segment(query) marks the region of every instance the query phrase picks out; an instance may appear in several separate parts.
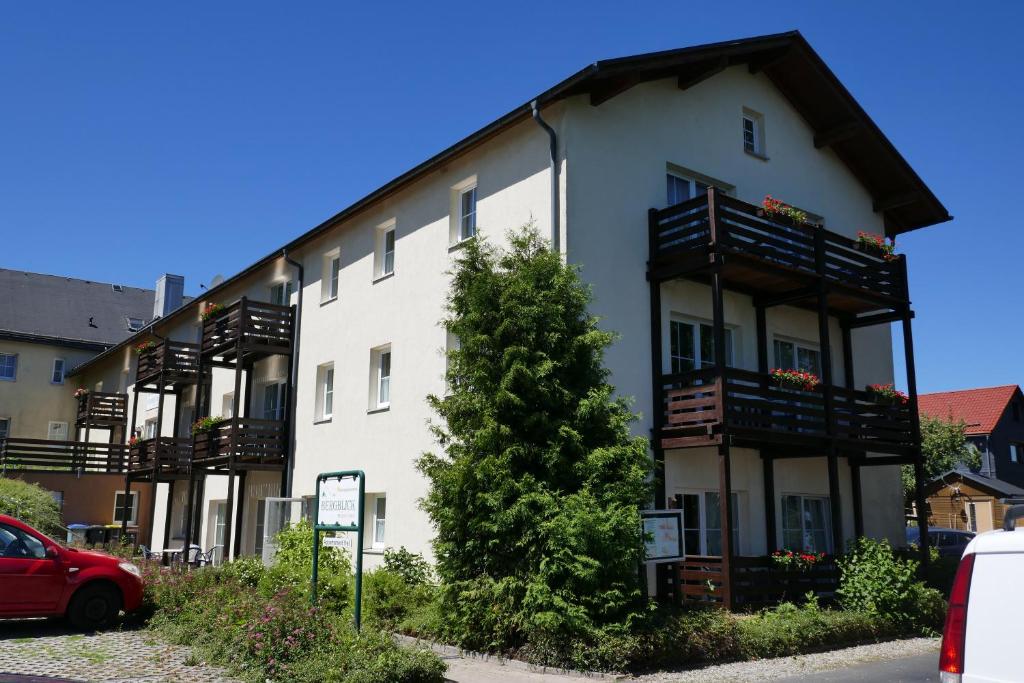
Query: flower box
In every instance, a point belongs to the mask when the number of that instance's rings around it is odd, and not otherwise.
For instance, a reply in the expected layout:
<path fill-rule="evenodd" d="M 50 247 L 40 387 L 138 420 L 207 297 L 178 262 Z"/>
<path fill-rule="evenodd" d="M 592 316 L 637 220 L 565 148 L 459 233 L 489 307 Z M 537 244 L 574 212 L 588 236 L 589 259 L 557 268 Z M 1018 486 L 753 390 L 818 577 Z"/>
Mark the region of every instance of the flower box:
<path fill-rule="evenodd" d="M 224 305 L 215 303 L 210 303 L 204 307 L 201 313 L 201 318 L 204 322 L 216 317 L 216 316 L 226 309 Z"/>
<path fill-rule="evenodd" d="M 775 384 L 783 388 L 806 391 L 814 391 L 820 383 L 820 379 L 815 374 L 795 369 L 772 369 L 770 374 Z"/>
<path fill-rule="evenodd" d="M 893 384 L 872 384 L 867 387 L 867 391 L 871 393 L 876 403 L 883 405 L 906 405 L 909 401 L 909 396 L 905 393 L 894 388 Z"/>
<path fill-rule="evenodd" d="M 151 350 L 156 347 L 156 342 L 152 341 L 146 341 L 135 345 L 134 349 L 137 353 L 141 354 Z"/>
<path fill-rule="evenodd" d="M 825 552 L 816 553 L 783 549 L 774 551 L 771 556 L 772 562 L 775 568 L 787 571 L 808 571 L 821 564 L 826 561 L 827 555 Z"/>
<path fill-rule="evenodd" d="M 218 416 L 211 416 L 198 419 L 192 424 L 191 432 L 193 435 L 206 434 L 212 431 L 221 424 L 225 422 L 225 418 Z"/>
<path fill-rule="evenodd" d="M 859 231 L 855 245 L 857 249 L 865 253 L 890 261 L 897 259 L 898 255 L 894 253 L 895 245 L 884 237 L 876 234 Z"/>
<path fill-rule="evenodd" d="M 794 224 L 802 224 L 807 223 L 808 217 L 807 213 L 770 196 L 772 195 L 766 195 L 762 203 L 761 213 L 765 216 L 775 219 L 779 217 L 789 218 Z"/>
<path fill-rule="evenodd" d="M 88 395 L 88 390 L 82 387 L 78 387 L 74 392 L 73 396 L 77 399 L 81 399 Z"/>

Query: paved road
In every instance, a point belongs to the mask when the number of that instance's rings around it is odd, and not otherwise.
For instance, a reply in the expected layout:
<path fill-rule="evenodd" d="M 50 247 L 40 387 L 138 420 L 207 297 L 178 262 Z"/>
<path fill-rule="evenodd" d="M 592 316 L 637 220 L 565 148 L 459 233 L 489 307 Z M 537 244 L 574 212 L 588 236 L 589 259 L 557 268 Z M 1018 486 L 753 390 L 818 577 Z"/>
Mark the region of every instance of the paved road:
<path fill-rule="evenodd" d="M 897 683 L 935 683 L 939 681 L 937 654 L 927 654 L 886 661 L 872 662 L 827 672 L 816 672 L 811 674 L 780 679 L 778 681 L 795 682 L 849 683 L 862 682 Z"/>

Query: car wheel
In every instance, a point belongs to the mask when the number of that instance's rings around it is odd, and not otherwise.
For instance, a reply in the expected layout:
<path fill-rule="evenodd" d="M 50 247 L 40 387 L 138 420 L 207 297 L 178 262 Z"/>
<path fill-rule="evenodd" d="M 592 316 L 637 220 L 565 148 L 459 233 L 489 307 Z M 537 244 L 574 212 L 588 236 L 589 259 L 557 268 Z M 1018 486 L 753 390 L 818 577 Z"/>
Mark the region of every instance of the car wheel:
<path fill-rule="evenodd" d="M 106 626 L 113 622 L 120 612 L 122 600 L 119 591 L 113 586 L 102 584 L 91 584 L 81 588 L 73 595 L 66 614 L 72 625 L 79 629 L 86 630 L 95 630 Z"/>

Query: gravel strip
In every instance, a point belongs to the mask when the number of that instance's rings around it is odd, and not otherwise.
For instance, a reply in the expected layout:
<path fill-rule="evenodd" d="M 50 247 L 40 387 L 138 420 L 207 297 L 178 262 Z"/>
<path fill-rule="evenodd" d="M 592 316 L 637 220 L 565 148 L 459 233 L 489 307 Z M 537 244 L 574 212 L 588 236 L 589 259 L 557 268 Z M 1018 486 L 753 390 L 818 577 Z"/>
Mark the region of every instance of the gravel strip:
<path fill-rule="evenodd" d="M 741 683 L 776 679 L 844 668 L 858 663 L 896 659 L 938 651 L 939 638 L 916 638 L 912 639 L 890 641 L 812 654 L 718 665 L 689 671 L 663 672 L 627 679 L 639 683 L 702 683 L 714 681 Z"/>

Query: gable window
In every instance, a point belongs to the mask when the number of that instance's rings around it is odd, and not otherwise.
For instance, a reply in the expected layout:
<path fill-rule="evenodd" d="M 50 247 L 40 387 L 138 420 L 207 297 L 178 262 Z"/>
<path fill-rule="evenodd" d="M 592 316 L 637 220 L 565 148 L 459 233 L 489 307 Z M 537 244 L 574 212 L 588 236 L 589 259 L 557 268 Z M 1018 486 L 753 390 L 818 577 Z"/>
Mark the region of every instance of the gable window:
<path fill-rule="evenodd" d="M 390 345 L 371 350 L 371 398 L 370 405 L 371 409 L 384 409 L 390 407 L 391 349 Z"/>
<path fill-rule="evenodd" d="M 15 381 L 17 372 L 17 354 L 0 353 L 0 380 Z"/>
<path fill-rule="evenodd" d="M 803 343 L 785 340 L 775 339 L 773 343 L 776 367 L 784 369 L 795 369 L 811 373 L 821 378 L 821 355 L 819 350 Z"/>
<path fill-rule="evenodd" d="M 374 514 L 373 540 L 372 543 L 374 548 L 383 548 L 385 541 L 385 528 L 386 498 L 383 494 L 375 497 Z"/>
<path fill-rule="evenodd" d="M 394 273 L 395 242 L 395 223 L 393 220 L 378 226 L 376 240 L 375 267 L 374 278 L 379 279 L 385 277 Z"/>
<path fill-rule="evenodd" d="M 450 187 L 449 206 L 449 245 L 454 246 L 477 235 L 477 206 L 478 192 L 477 177 L 473 175 Z"/>
<path fill-rule="evenodd" d="M 765 157 L 764 146 L 764 119 L 763 115 L 752 110 L 744 107 L 742 113 L 741 121 L 742 131 L 743 147 L 744 151 L 755 156 L 761 157 Z"/>
<path fill-rule="evenodd" d="M 829 499 L 825 497 L 794 495 L 783 495 L 782 500 L 783 534 L 783 545 L 785 549 L 797 551 L 820 552 L 832 552 Z"/>
<path fill-rule="evenodd" d="M 145 320 L 141 318 L 131 317 L 126 317 L 126 324 L 128 331 L 132 332 L 136 332 L 142 329 L 145 324 Z"/>
<path fill-rule="evenodd" d="M 459 214 L 460 234 L 460 239 L 463 240 L 473 237 L 476 233 L 477 189 L 474 185 L 474 187 L 464 190 L 460 194 L 460 210 Z"/>
<path fill-rule="evenodd" d="M 340 287 L 340 250 L 336 249 L 323 255 L 321 286 L 321 304 L 338 299 Z"/>
<path fill-rule="evenodd" d="M 263 419 L 270 420 L 283 420 L 285 411 L 285 389 L 286 385 L 283 381 L 277 383 L 269 384 L 264 387 L 263 400 Z"/>
<path fill-rule="evenodd" d="M 293 285 L 292 281 L 286 281 L 271 286 L 270 291 L 270 295 L 271 303 L 278 305 L 285 306 L 290 305 L 293 289 Z"/>
<path fill-rule="evenodd" d="M 673 320 L 670 323 L 670 351 L 671 373 L 676 374 L 714 366 L 715 362 L 714 351 L 714 333 L 712 324 Z M 725 327 L 726 365 L 733 365 L 733 330 Z"/>
<path fill-rule="evenodd" d="M 10 425 L 11 421 L 9 417 L 0 417 L 0 440 L 8 438 L 10 434 Z"/>
<path fill-rule="evenodd" d="M 114 500 L 113 523 L 119 523 L 124 521 L 125 491 L 116 491 Z M 136 525 L 138 517 L 139 494 L 136 490 L 129 493 L 130 498 L 129 503 L 129 516 L 127 522 L 130 525 Z"/>
<path fill-rule="evenodd" d="M 1016 443 L 1010 443 L 1010 461 L 1013 463 L 1020 463 L 1024 454 L 1024 444 Z"/>
<path fill-rule="evenodd" d="M 316 410 L 316 421 L 322 421 L 331 420 L 333 413 L 334 375 L 334 363 L 328 363 L 319 366 L 317 369 L 317 378 L 315 402 Z"/>
<path fill-rule="evenodd" d="M 685 551 L 687 555 L 702 556 L 720 556 L 722 552 L 721 534 L 722 524 L 721 520 L 720 495 L 718 491 L 706 491 L 699 493 L 691 493 L 681 494 L 682 501 Z M 733 524 L 731 536 L 734 554 L 738 552 L 740 534 L 739 497 L 737 492 L 731 492 L 731 501 Z"/>
<path fill-rule="evenodd" d="M 65 359 L 61 358 L 54 359 L 51 377 L 51 383 L 56 384 L 64 384 L 65 376 Z"/>

